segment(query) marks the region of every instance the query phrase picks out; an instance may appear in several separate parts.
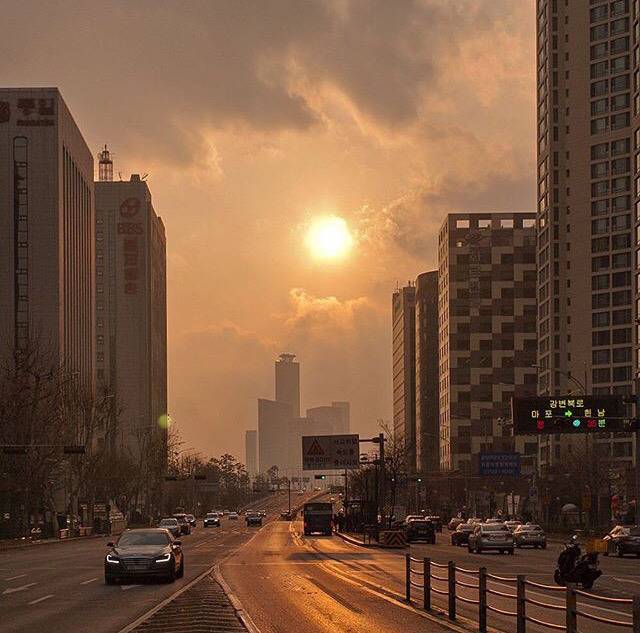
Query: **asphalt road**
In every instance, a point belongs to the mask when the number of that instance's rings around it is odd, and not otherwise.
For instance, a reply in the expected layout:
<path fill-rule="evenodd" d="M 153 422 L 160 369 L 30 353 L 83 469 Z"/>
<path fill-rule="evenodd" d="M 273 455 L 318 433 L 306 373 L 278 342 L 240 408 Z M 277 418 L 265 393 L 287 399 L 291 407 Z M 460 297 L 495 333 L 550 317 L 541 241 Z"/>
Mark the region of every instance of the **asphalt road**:
<path fill-rule="evenodd" d="M 435 633 L 450 629 L 429 621 L 414 611 L 352 582 L 332 569 L 331 561 L 311 547 L 309 539 L 305 541 L 293 529 L 297 524 L 280 521 L 266 526 L 258 535 L 220 566 L 222 575 L 262 633 L 289 633 L 296 630 L 302 633 L 372 633 L 413 633 L 428 631 Z M 339 568 L 352 568 L 372 564 L 378 553 L 345 545 L 336 536 L 325 540 L 332 543 L 330 548 Z"/>
<path fill-rule="evenodd" d="M 381 550 L 377 548 L 364 548 L 346 543 L 338 537 L 303 537 L 300 522 L 290 524 L 278 522 L 267 527 L 253 540 L 223 564 L 221 571 L 262 633 L 281 633 L 300 629 L 300 622 L 304 622 L 304 633 L 370 632 L 372 622 L 376 622 L 376 631 L 410 633 L 414 631 L 441 630 L 438 624 L 426 622 L 397 603 L 404 597 L 405 550 Z M 484 565 L 490 574 L 511 579 L 519 573 L 542 585 L 553 585 L 552 577 L 559 546 L 550 544 L 547 550 L 517 550 L 515 555 L 469 554 L 465 548 L 454 548 L 449 543 L 449 533 L 445 530 L 435 546 L 411 545 L 410 552 L 414 558 L 428 557 L 440 564 L 454 559 L 458 566 L 473 571 Z M 640 592 L 640 565 L 636 559 L 600 558 L 604 574 L 593 590 L 598 595 L 629 597 Z M 627 620 L 631 608 L 579 598 L 579 608 L 602 618 Z M 527 591 L 530 598 L 560 607 L 564 607 L 564 592 L 530 587 Z M 528 603 L 527 614 L 555 624 L 564 624 L 564 611 L 545 609 Z M 580 632 L 599 633 L 622 630 L 579 617 Z M 490 612 L 488 624 L 505 631 L 515 630 L 514 618 Z M 493 594 L 488 603 L 505 611 L 515 611 L 515 599 Z M 515 595 L 514 583 L 496 579 L 489 582 L 489 589 L 506 594 Z M 477 607 L 458 601 L 458 615 L 477 622 Z M 469 599 L 477 599 L 477 590 L 460 586 L 458 594 Z M 446 606 L 446 597 L 433 593 L 433 604 L 441 609 Z M 458 579 L 471 585 L 477 584 L 477 576 L 459 574 Z M 530 623 L 526 631 L 550 631 Z M 433 568 L 433 574 L 446 576 L 446 569 Z M 421 589 L 414 591 L 415 604 L 420 604 Z M 446 590 L 446 585 L 433 580 L 434 587 Z"/>
<path fill-rule="evenodd" d="M 106 633 L 116 633 L 181 588 L 256 534 L 258 528 L 247 528 L 241 517 L 237 522 L 224 519 L 220 528 L 203 528 L 201 521 L 191 535 L 182 537 L 185 560 L 185 577 L 171 584 L 154 581 L 108 586 L 104 584 L 103 560 L 110 537 L 88 539 L 41 545 L 0 552 L 0 632 L 48 633 L 52 631 Z M 286 494 L 279 494 L 252 508 L 267 510 L 267 521 L 273 520 L 288 504 Z M 295 496 L 292 502 L 299 503 L 307 497 Z"/>

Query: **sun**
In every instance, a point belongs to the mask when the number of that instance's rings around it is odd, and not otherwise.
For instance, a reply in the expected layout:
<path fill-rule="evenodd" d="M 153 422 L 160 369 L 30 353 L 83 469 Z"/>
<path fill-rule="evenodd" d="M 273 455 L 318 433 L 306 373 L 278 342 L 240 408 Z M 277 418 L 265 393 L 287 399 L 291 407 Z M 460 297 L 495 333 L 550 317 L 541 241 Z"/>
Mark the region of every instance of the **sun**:
<path fill-rule="evenodd" d="M 345 256 L 350 250 L 353 243 L 353 239 L 346 221 L 342 217 L 332 216 L 328 217 L 319 218 L 312 222 L 307 232 L 306 239 L 306 243 L 313 256 L 319 259 L 337 259 Z"/>

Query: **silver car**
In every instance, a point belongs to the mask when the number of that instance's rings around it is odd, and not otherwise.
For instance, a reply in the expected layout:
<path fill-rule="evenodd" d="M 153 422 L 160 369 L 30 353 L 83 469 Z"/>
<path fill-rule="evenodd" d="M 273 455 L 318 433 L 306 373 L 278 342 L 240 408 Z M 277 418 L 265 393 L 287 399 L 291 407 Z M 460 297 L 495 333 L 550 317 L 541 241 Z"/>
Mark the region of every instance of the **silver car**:
<path fill-rule="evenodd" d="M 477 525 L 472 533 L 468 536 L 468 552 L 481 553 L 485 551 L 496 550 L 502 553 L 514 554 L 514 538 L 510 531 L 504 524 L 491 523 Z"/>
<path fill-rule="evenodd" d="M 541 526 L 529 524 L 519 526 L 514 533 L 515 546 L 519 548 L 527 546 L 538 548 L 546 549 L 547 544 L 546 539 L 546 535 Z"/>

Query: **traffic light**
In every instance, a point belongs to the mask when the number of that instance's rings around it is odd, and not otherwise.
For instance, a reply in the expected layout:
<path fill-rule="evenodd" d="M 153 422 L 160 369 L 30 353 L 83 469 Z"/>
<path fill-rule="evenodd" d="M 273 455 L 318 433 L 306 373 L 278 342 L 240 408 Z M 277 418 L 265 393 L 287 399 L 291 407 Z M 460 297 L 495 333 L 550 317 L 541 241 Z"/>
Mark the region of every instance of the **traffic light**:
<path fill-rule="evenodd" d="M 324 480 L 326 477 L 326 475 L 322 474 L 320 475 L 316 475 L 315 474 L 314 479 L 319 480 Z"/>

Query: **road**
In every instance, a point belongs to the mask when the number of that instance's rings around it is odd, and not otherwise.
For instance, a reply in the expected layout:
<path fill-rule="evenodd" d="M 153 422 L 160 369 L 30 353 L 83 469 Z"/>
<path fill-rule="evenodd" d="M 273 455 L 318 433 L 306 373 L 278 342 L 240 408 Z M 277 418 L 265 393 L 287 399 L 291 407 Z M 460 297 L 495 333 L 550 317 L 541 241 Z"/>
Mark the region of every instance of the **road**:
<path fill-rule="evenodd" d="M 221 566 L 222 574 L 258 628 L 263 633 L 287 633 L 294 631 L 309 633 L 371 633 L 374 622 L 376 633 L 406 633 L 450 630 L 440 625 L 427 622 L 423 616 L 352 582 L 334 569 L 340 571 L 366 567 L 374 567 L 378 553 L 346 545 L 336 537 L 324 539 L 325 548 L 332 552 L 331 559 L 315 550 L 310 543 L 311 539 L 304 540 L 299 533 L 299 524 L 280 521 L 266 526 L 258 535 Z M 383 573 L 384 569 L 377 567 L 377 573 Z"/>
<path fill-rule="evenodd" d="M 308 633 L 370 632 L 372 622 L 376 622 L 376 631 L 410 631 L 439 630 L 438 624 L 426 623 L 397 602 L 404 597 L 405 550 L 384 550 L 360 547 L 346 543 L 338 537 L 302 537 L 300 523 L 277 522 L 269 526 L 222 565 L 222 573 L 262 633 L 281 633 L 296 629 L 296 623 L 304 622 Z M 454 559 L 459 566 L 473 571 L 484 565 L 490 573 L 507 579 L 522 573 L 537 583 L 553 585 L 552 576 L 559 545 L 550 545 L 548 550 L 518 550 L 514 556 L 494 554 L 475 555 L 449 544 L 449 535 L 445 528 L 435 546 L 415 545 L 408 550 L 414 558 L 429 557 L 440 564 Z M 604 575 L 593 591 L 603 596 L 640 594 L 640 566 L 635 558 L 600 558 Z M 630 608 L 581 600 L 581 608 L 600 617 L 624 619 Z M 538 601 L 564 607 L 564 593 L 528 588 L 528 596 Z M 527 606 L 528 615 L 559 624 L 563 623 L 564 611 L 542 609 L 532 604 Z M 490 612 L 488 624 L 506 631 L 515 630 L 515 619 Z M 515 611 L 515 600 L 492 594 L 488 603 L 505 611 Z M 617 630 L 582 618 L 579 631 L 602 633 Z M 477 622 L 477 607 L 458 601 L 458 614 Z M 488 584 L 492 590 L 515 595 L 514 583 L 493 580 Z M 459 586 L 460 595 L 469 599 L 477 598 L 477 590 Z M 433 604 L 442 608 L 446 606 L 446 596 L 433 595 Z M 466 584 L 477 584 L 477 576 L 458 576 Z M 422 590 L 416 590 L 413 597 L 417 605 L 420 601 Z M 433 573 L 446 577 L 447 570 L 433 568 Z M 549 630 L 530 624 L 526 631 Z M 433 586 L 446 591 L 446 586 L 434 580 Z"/>
<path fill-rule="evenodd" d="M 0 632 L 12 632 L 49 633 L 53 631 L 105 633 L 116 633 L 181 588 L 256 534 L 257 528 L 246 528 L 243 520 L 229 522 L 225 517 L 220 528 L 203 528 L 201 522 L 191 535 L 182 537 L 186 565 L 184 578 L 170 585 L 154 581 L 105 586 L 103 576 L 103 560 L 110 537 L 73 540 L 0 552 Z M 286 494 L 279 494 L 253 508 L 267 510 L 267 521 L 273 520 L 288 504 Z M 298 503 L 307 498 L 295 496 L 292 502 Z"/>

